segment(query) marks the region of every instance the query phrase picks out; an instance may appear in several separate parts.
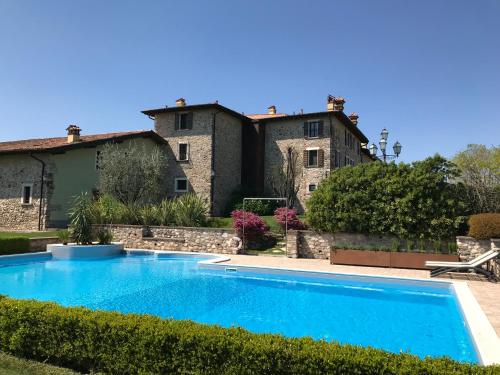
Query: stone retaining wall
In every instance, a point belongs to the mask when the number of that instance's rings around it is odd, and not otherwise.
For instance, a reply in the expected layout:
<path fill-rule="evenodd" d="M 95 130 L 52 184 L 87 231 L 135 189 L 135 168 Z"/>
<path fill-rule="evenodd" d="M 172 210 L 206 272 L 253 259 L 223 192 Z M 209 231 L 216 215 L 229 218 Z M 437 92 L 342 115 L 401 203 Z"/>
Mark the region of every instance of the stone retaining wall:
<path fill-rule="evenodd" d="M 230 254 L 237 254 L 239 242 L 234 240 L 234 231 L 228 229 L 208 228 L 174 227 L 152 226 L 146 229 L 142 226 L 128 225 L 103 225 L 94 227 L 96 231 L 100 228 L 108 228 L 113 234 L 113 241 L 123 242 L 126 248 L 131 248 L 161 250 L 179 251 L 200 252 Z"/>
<path fill-rule="evenodd" d="M 30 252 L 34 252 L 45 251 L 47 250 L 47 245 L 60 243 L 59 239 L 56 237 L 41 237 L 39 238 L 31 238 L 30 241 Z"/>
<path fill-rule="evenodd" d="M 475 258 L 481 254 L 486 252 L 490 250 L 500 250 L 500 239 L 482 240 L 477 240 L 473 237 L 461 236 L 456 237 L 457 245 L 457 250 L 461 261 L 467 262 Z M 490 263 L 493 270 L 497 277 L 500 277 L 500 260 L 496 260 Z"/>

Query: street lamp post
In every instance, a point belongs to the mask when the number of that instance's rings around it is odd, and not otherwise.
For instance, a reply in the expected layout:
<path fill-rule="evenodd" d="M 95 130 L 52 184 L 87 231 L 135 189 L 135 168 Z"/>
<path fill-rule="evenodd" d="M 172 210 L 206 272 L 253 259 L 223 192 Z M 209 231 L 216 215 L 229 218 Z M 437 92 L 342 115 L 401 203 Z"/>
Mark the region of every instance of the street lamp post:
<path fill-rule="evenodd" d="M 385 163 L 389 159 L 397 158 L 401 152 L 402 146 L 400 142 L 396 141 L 393 146 L 393 150 L 394 154 L 386 154 L 387 146 L 387 141 L 389 133 L 385 127 L 380 134 L 381 138 L 379 142 L 380 149 L 382 153 L 380 156 L 381 157 L 377 156 L 378 148 L 373 142 L 369 148 L 370 154 L 375 157 L 382 158 Z"/>

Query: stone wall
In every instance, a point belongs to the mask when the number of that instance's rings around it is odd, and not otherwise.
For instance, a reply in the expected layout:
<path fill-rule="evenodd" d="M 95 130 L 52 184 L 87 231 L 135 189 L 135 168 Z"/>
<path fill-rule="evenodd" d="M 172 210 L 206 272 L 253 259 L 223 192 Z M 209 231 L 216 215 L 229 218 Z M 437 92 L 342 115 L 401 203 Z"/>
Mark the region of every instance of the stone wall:
<path fill-rule="evenodd" d="M 30 251 L 33 252 L 46 251 L 47 249 L 47 245 L 52 244 L 56 244 L 62 242 L 56 237 L 41 237 L 37 238 L 31 238 L 30 241 Z"/>
<path fill-rule="evenodd" d="M 215 137 L 215 145 L 214 149 L 215 153 L 214 164 L 213 168 L 215 173 L 214 180 L 214 210 L 212 214 L 215 216 L 222 216 L 233 191 L 239 187 L 241 183 L 242 157 L 242 124 L 240 120 L 223 112 L 219 112 L 216 116 Z"/>
<path fill-rule="evenodd" d="M 189 112 L 193 115 L 192 129 L 175 130 L 175 112 L 162 113 L 155 116 L 155 131 L 167 140 L 169 148 L 167 157 L 169 161 L 167 175 L 167 196 L 173 197 L 183 193 L 175 193 L 175 178 L 188 178 L 189 191 L 196 193 L 210 204 L 211 200 L 212 169 L 214 171 L 213 216 L 221 215 L 231 194 L 241 183 L 241 165 L 242 125 L 240 120 L 223 112 L 212 109 L 204 109 Z M 179 143 L 188 143 L 189 161 L 178 161 Z M 212 148 L 212 128 L 215 117 L 215 144 Z M 214 151 L 214 156 L 212 165 L 212 155 Z"/>
<path fill-rule="evenodd" d="M 10 155 L 0 156 L 0 230 L 38 230 L 40 212 L 41 172 L 42 168 L 41 163 L 35 160 L 28 155 L 22 154 L 20 155 Z M 41 230 L 45 229 L 46 219 L 46 215 L 47 199 L 50 194 L 51 182 L 51 165 L 47 156 L 38 156 L 45 160 L 47 165 L 44 177 L 44 195 L 41 213 Z M 22 204 L 22 193 L 23 184 L 28 184 L 32 185 L 32 200 L 30 204 Z"/>
<path fill-rule="evenodd" d="M 500 239 L 482 240 L 477 240 L 472 237 L 463 236 L 459 236 L 456 238 L 457 246 L 457 251 L 459 255 L 461 261 L 466 262 L 472 260 L 478 256 L 490 250 L 495 250 L 500 251 Z M 500 278 L 500 259 L 496 259 L 495 261 L 491 262 L 491 266 L 495 274 Z"/>
<path fill-rule="evenodd" d="M 308 189 L 310 184 L 318 185 L 334 168 L 344 166 L 344 157 L 348 156 L 356 164 L 366 161 L 356 145 L 352 148 L 345 145 L 345 132 L 349 131 L 344 124 L 339 121 L 332 112 L 319 114 L 317 118 L 289 120 L 274 120 L 266 124 L 265 135 L 264 185 L 264 189 L 269 194 L 273 192 L 270 182 L 276 174 L 276 170 L 281 167 L 286 159 L 287 149 L 292 146 L 298 153 L 298 159 L 299 175 L 297 181 L 299 187 L 297 208 L 300 214 L 304 211 L 306 201 L 310 196 Z M 324 154 L 324 167 L 306 167 L 303 155 L 305 149 L 316 148 L 323 150 Z M 319 138 L 308 139 L 304 138 L 304 122 L 317 120 L 323 121 L 323 136 Z M 355 142 L 359 142 L 354 135 Z"/>
<path fill-rule="evenodd" d="M 106 228 L 112 231 L 113 235 L 113 241 L 123 242 L 126 248 L 198 252 L 229 254 L 237 254 L 239 242 L 233 239 L 235 235 L 233 230 L 213 228 L 164 227 L 160 226 L 154 226 L 150 227 L 146 231 L 142 226 L 126 225 L 111 225 L 109 226 L 95 226 L 95 230 L 102 228 Z"/>
<path fill-rule="evenodd" d="M 337 233 L 333 234 L 310 231 L 289 231 L 287 236 L 288 246 L 288 256 L 292 258 L 302 258 L 329 259 L 332 246 L 343 246 L 347 244 L 352 245 L 354 249 L 358 246 L 368 247 L 367 246 L 391 248 L 392 242 L 397 238 L 390 236 L 384 236 L 348 233 Z"/>

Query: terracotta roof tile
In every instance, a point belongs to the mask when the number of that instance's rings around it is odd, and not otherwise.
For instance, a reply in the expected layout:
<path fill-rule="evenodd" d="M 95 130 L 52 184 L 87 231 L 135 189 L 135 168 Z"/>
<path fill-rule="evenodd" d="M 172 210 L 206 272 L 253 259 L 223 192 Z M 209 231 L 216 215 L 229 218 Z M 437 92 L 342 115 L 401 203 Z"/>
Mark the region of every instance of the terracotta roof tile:
<path fill-rule="evenodd" d="M 271 118 L 280 117 L 284 117 L 288 115 L 284 113 L 278 113 L 276 114 L 248 114 L 244 116 L 246 116 L 253 120 L 257 120 Z"/>
<path fill-rule="evenodd" d="M 62 151 L 77 148 L 91 146 L 97 144 L 105 143 L 110 141 L 126 139 L 138 137 L 149 137 L 153 138 L 158 142 L 165 142 L 162 137 L 150 130 L 139 130 L 141 131 L 120 132 L 89 135 L 82 135 L 79 142 L 67 143 L 67 137 L 46 138 L 38 139 L 32 139 L 4 142 L 0 142 L 0 154 L 35 152 L 39 152 Z"/>

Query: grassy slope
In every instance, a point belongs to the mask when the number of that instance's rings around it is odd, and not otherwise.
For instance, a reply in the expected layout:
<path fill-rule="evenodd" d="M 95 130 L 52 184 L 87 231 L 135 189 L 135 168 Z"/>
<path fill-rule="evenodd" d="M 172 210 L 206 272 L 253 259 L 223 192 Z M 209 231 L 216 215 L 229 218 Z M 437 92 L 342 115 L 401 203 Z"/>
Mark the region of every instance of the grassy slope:
<path fill-rule="evenodd" d="M 63 375 L 78 374 L 70 370 L 52 366 L 45 364 L 33 361 L 22 359 L 17 358 L 0 352 L 0 374 L 5 375 Z"/>
<path fill-rule="evenodd" d="M 0 239 L 4 238 L 23 237 L 27 238 L 46 237 L 57 237 L 57 231 L 48 231 L 46 232 L 0 232 Z"/>

